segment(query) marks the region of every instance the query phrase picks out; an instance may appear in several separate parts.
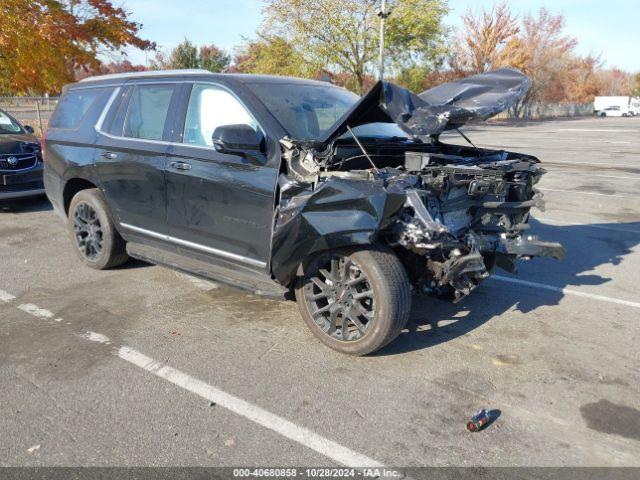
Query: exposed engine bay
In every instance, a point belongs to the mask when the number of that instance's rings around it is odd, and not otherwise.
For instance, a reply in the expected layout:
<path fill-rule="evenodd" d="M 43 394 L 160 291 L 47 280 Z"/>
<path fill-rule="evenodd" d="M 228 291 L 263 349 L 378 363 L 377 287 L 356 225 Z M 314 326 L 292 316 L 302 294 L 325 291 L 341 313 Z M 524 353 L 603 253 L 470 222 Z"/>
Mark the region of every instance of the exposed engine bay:
<path fill-rule="evenodd" d="M 420 98 L 396 86 L 380 82 L 379 91 L 364 98 L 326 138 L 319 142 L 299 142 L 286 138 L 280 141 L 284 166 L 279 183 L 280 196 L 274 232 L 274 276 L 283 283 L 290 281 L 293 262 L 299 261 L 302 252 L 347 246 L 383 243 L 391 247 L 402 261 L 417 292 L 445 295 L 456 301 L 473 291 L 497 266 L 514 273 L 516 260 L 544 256 L 562 259 L 565 251 L 560 244 L 542 241 L 529 234 L 529 212 L 532 207 L 544 208 L 543 196 L 534 187 L 545 172 L 534 156 L 512 152 L 448 144 L 440 141 L 440 132 L 458 127 L 444 109 L 421 103 Z M 358 139 L 349 126 L 380 119 L 383 113 L 408 133 L 408 138 Z M 473 112 L 456 107 L 458 118 L 473 118 Z M 522 80 L 512 100 L 522 94 Z M 402 105 L 397 105 L 400 92 Z"/>

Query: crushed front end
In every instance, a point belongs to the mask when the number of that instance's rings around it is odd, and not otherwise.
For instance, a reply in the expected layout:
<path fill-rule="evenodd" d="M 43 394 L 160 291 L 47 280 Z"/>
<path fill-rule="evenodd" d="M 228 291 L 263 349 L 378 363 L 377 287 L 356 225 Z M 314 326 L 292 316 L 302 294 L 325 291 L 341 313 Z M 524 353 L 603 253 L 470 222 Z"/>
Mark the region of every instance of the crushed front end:
<path fill-rule="evenodd" d="M 423 293 L 451 294 L 455 301 L 468 294 L 497 266 L 514 273 L 516 260 L 544 256 L 562 259 L 565 251 L 560 244 L 541 241 L 529 233 L 528 219 L 531 207 L 544 208 L 542 196 L 534 187 L 544 172 L 532 157 L 524 158 L 500 159 L 509 155 L 503 153 L 478 158 L 460 163 L 438 162 L 438 156 L 418 155 L 426 165 L 418 171 L 399 174 L 397 170 L 387 169 L 382 173 L 388 175 L 388 189 L 401 188 L 408 197 L 395 222 L 383 234 L 386 241 L 402 259 L 416 286 Z"/>
<path fill-rule="evenodd" d="M 544 208 L 543 196 L 534 188 L 544 172 L 535 157 L 510 152 L 473 149 L 434 142 L 433 144 L 408 146 L 399 154 L 399 145 L 369 146 L 378 162 L 389 164 L 381 168 L 344 170 L 344 156 L 351 146 L 334 147 L 324 161 L 319 161 L 319 152 L 293 147 L 285 150 L 291 176 L 281 176 L 281 202 L 276 223 L 276 237 L 289 241 L 288 258 L 296 258 L 295 239 L 319 242 L 323 248 L 335 248 L 350 244 L 385 243 L 394 250 L 405 266 L 417 292 L 449 296 L 455 301 L 472 292 L 497 266 L 514 273 L 516 260 L 544 256 L 563 259 L 565 249 L 559 244 L 539 240 L 529 232 L 528 221 L 531 207 Z M 305 163 L 315 168 L 305 169 Z M 311 248 L 308 243 L 301 251 Z"/>
<path fill-rule="evenodd" d="M 417 95 L 393 84 L 379 82 L 319 138 L 313 141 L 298 141 L 288 138 L 281 139 L 283 164 L 272 246 L 272 273 L 279 282 L 289 285 L 298 266 L 306 257 L 327 249 L 383 244 L 391 247 L 402 261 L 417 291 L 450 296 L 455 301 L 470 293 L 497 267 L 514 273 L 516 260 L 544 256 L 562 259 L 565 251 L 560 244 L 539 240 L 529 232 L 529 216 L 531 207 L 544 208 L 542 196 L 534 187 L 545 172 L 537 158 L 527 154 L 448 144 L 440 141 L 440 134 L 474 120 L 484 120 L 508 108 L 524 97 L 531 82 L 516 69 L 502 69 L 442 85 Z M 386 137 L 359 135 L 352 129 L 383 122 L 398 125 L 400 134 Z"/>

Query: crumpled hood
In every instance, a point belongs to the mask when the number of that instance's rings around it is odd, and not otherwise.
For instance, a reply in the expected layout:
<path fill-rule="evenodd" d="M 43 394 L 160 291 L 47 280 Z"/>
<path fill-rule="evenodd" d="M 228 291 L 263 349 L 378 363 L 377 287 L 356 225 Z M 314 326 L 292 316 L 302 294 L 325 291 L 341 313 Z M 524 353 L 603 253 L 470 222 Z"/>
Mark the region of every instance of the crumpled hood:
<path fill-rule="evenodd" d="M 472 76 L 456 81 L 443 84 L 416 95 L 408 90 L 388 82 L 379 81 L 317 141 L 324 144 L 331 142 L 346 132 L 347 128 L 374 122 L 394 122 L 410 135 L 418 137 L 436 135 L 446 130 L 457 128 L 472 120 L 485 120 L 509 108 L 526 95 L 531 86 L 531 81 L 516 68 L 503 68 L 494 71 Z"/>

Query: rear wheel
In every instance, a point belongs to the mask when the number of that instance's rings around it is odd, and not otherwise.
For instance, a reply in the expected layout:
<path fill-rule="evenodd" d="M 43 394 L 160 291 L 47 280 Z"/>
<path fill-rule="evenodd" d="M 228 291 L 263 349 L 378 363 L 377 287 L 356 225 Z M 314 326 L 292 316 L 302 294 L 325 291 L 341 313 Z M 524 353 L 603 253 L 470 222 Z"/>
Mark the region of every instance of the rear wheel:
<path fill-rule="evenodd" d="M 303 267 L 302 279 L 295 292 L 301 314 L 307 325 L 318 339 L 335 350 L 352 355 L 364 355 L 374 352 L 394 340 L 405 326 L 409 316 L 411 305 L 410 284 L 404 268 L 394 253 L 388 249 L 374 248 L 363 250 L 343 250 L 320 253 Z"/>
<path fill-rule="evenodd" d="M 99 189 L 93 188 L 78 192 L 73 198 L 70 204 L 68 218 L 69 232 L 76 252 L 83 262 L 89 267 L 102 270 L 115 267 L 125 263 L 128 259 L 125 248 L 125 242 L 116 230 L 107 206 Z"/>

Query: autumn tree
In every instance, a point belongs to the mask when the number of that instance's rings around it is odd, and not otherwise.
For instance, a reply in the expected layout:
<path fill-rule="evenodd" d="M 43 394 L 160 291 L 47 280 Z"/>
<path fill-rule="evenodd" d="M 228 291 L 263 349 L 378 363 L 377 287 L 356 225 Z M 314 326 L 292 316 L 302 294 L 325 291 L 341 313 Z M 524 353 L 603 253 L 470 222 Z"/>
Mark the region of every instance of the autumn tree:
<path fill-rule="evenodd" d="M 527 14 L 523 17 L 521 30 L 516 41 L 509 44 L 503 55 L 503 62 L 521 69 L 532 81 L 532 88 L 528 96 L 527 101 L 559 102 L 563 99 L 566 82 L 565 74 L 574 56 L 573 50 L 577 43 L 576 39 L 564 33 L 565 25 L 565 20 L 562 14 L 554 15 L 542 7 L 537 15 Z"/>
<path fill-rule="evenodd" d="M 368 72 L 372 71 L 377 56 L 379 19 L 376 14 L 374 0 L 266 0 L 264 11 L 265 20 L 262 26 L 262 35 L 282 38 L 296 49 L 310 69 L 317 71 L 323 70 L 333 73 L 346 73 L 354 77 L 355 91 L 362 94 L 367 80 Z M 387 46 L 391 63 L 397 62 L 398 66 L 410 64 L 417 61 L 428 62 L 437 54 L 445 30 L 441 21 L 447 11 L 444 0 L 398 0 L 393 3 L 394 13 L 388 20 Z"/>
<path fill-rule="evenodd" d="M 611 96 L 631 96 L 634 92 L 634 77 L 629 73 L 616 68 L 611 69 L 601 70 L 596 74 L 601 83 L 600 95 Z"/>
<path fill-rule="evenodd" d="M 5 93 L 39 93 L 59 91 L 63 84 L 74 81 L 75 73 L 80 69 L 95 70 L 100 67 L 100 56 L 116 52 L 130 46 L 146 50 L 154 49 L 154 44 L 139 37 L 140 24 L 131 20 L 128 12 L 107 0 L 2 0 L 0 10 L 0 92 Z"/>
<path fill-rule="evenodd" d="M 75 80 L 78 81 L 84 78 L 96 75 L 101 75 L 121 73 L 126 73 L 146 71 L 148 69 L 143 65 L 137 65 L 132 63 L 127 59 L 101 63 L 97 69 L 77 69 L 75 75 Z"/>
<path fill-rule="evenodd" d="M 594 97 L 601 94 L 603 87 L 603 82 L 599 75 L 599 72 L 602 66 L 602 59 L 598 56 L 589 55 L 584 57 L 580 56 L 573 56 L 568 59 L 566 66 L 565 74 L 562 82 L 564 86 L 564 101 L 575 103 L 589 103 L 593 101 Z"/>
<path fill-rule="evenodd" d="M 520 30 L 517 17 L 512 14 L 506 4 L 502 2 L 491 9 L 475 13 L 469 8 L 466 13 L 462 15 L 463 29 L 456 39 L 456 43 L 450 51 L 450 60 L 451 68 L 460 76 L 464 75 L 482 73 L 496 68 L 503 63 L 502 51 L 507 44 L 515 39 Z"/>

